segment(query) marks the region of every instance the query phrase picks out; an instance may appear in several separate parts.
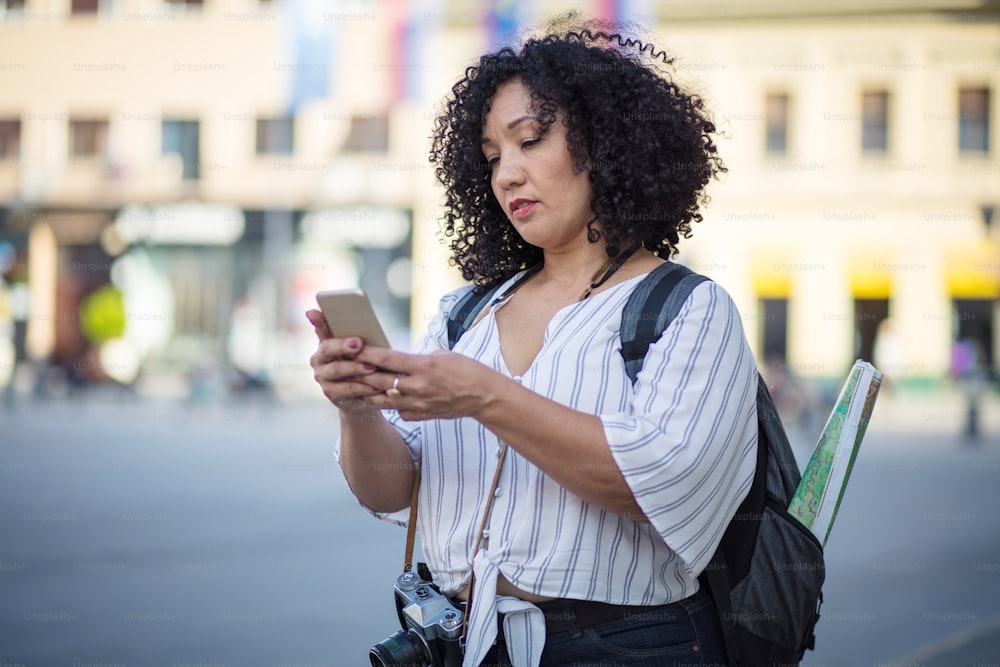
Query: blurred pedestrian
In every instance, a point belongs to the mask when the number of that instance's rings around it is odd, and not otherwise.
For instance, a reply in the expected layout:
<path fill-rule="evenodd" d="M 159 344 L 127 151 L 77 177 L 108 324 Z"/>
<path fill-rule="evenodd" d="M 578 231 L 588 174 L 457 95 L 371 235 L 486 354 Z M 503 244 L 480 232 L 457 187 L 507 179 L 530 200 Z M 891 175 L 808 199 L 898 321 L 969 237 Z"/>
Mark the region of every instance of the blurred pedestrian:
<path fill-rule="evenodd" d="M 274 344 L 273 336 L 269 334 L 270 317 L 252 297 L 243 297 L 234 305 L 227 342 L 227 352 L 236 375 L 232 383 L 232 388 L 238 395 L 270 394 L 270 379 L 268 375 L 268 355 Z"/>
<path fill-rule="evenodd" d="M 966 417 L 963 435 L 968 442 L 976 442 L 980 436 L 979 419 L 979 402 L 988 385 L 988 375 L 984 370 L 982 362 L 983 354 L 982 344 L 976 338 L 965 336 L 955 340 L 952 347 L 950 368 L 952 379 L 958 386 L 964 397 L 966 406 Z"/>
<path fill-rule="evenodd" d="M 883 376 L 880 393 L 895 392 L 897 378 L 902 375 L 902 370 L 905 366 L 905 358 L 902 342 L 899 336 L 893 319 L 887 317 L 879 324 L 873 348 L 873 357 L 872 361 L 876 368 L 882 372 Z"/>

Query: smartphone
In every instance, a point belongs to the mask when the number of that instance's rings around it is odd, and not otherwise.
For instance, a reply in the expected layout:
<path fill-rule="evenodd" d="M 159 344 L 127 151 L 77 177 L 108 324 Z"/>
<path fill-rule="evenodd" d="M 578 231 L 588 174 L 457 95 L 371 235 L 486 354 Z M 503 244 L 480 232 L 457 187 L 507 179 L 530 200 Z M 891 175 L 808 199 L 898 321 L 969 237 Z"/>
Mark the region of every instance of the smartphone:
<path fill-rule="evenodd" d="M 345 290 L 323 290 L 316 293 L 316 300 L 333 335 L 338 338 L 358 337 L 362 339 L 366 345 L 381 347 L 390 347 L 389 341 L 382 328 L 366 293 L 360 289 L 349 289 Z"/>

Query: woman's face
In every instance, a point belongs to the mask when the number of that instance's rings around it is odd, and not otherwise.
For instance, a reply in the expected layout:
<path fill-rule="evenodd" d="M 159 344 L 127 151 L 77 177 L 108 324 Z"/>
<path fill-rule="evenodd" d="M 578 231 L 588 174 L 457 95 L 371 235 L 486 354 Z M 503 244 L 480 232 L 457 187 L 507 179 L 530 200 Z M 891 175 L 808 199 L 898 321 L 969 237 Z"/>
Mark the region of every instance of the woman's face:
<path fill-rule="evenodd" d="M 516 230 L 527 243 L 548 250 L 566 249 L 576 244 L 587 244 L 587 222 L 595 217 L 589 205 L 592 191 L 587 171 L 575 171 L 567 140 L 567 127 L 559 120 L 553 122 L 544 135 L 540 135 L 536 117 L 532 111 L 529 89 L 518 79 L 512 79 L 498 87 L 485 120 L 482 141 L 482 150 L 491 167 L 491 186 L 495 197 Z"/>

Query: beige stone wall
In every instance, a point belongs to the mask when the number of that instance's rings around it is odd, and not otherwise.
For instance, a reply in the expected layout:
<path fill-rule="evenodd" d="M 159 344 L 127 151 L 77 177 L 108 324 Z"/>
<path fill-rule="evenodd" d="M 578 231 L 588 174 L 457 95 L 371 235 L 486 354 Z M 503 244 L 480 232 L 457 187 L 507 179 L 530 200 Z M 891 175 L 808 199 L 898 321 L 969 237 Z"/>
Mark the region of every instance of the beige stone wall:
<path fill-rule="evenodd" d="M 999 203 L 1000 23 L 924 14 L 701 21 L 688 5 L 683 20 L 666 20 L 655 28 L 659 43 L 677 56 L 678 76 L 705 95 L 725 136 L 720 145 L 731 173 L 711 188 L 713 200 L 680 258 L 722 282 L 738 300 L 753 345 L 759 349 L 758 275 L 771 270 L 789 281 L 789 362 L 805 376 L 837 376 L 852 356 L 853 281 L 866 272 L 890 274 L 892 315 L 902 333 L 907 375 L 940 376 L 947 368 L 954 258 L 1000 274 L 995 255 L 975 253 L 986 237 L 979 207 Z M 176 9 L 154 0 L 123 0 L 96 17 L 67 17 L 69 0 L 30 0 L 27 14 L 0 22 L 0 116 L 22 118 L 21 160 L 0 164 L 0 200 L 74 207 L 116 207 L 129 202 L 165 202 L 191 198 L 252 208 L 331 208 L 375 203 L 414 210 L 413 330 L 421 331 L 441 292 L 459 282 L 436 235 L 440 196 L 426 158 L 437 103 L 486 44 L 474 21 L 446 17 L 420 60 L 408 63 L 422 85 L 419 97 L 391 107 L 389 152 L 356 156 L 341 153 L 352 114 L 377 113 L 392 105 L 392 14 L 380 3 L 347 2 L 320 18 L 337 38 L 329 72 L 331 96 L 304 104 L 296 118 L 294 155 L 259 157 L 254 152 L 255 118 L 283 111 L 291 63 L 278 10 L 251 0 L 215 0 L 201 10 Z M 957 89 L 971 85 L 991 88 L 991 153 L 981 156 L 960 155 L 957 149 Z M 180 180 L 178 160 L 160 155 L 160 126 L 164 116 L 200 119 L 202 178 L 194 184 Z M 885 87 L 891 94 L 889 153 L 873 158 L 860 151 L 860 94 L 867 87 Z M 110 164 L 69 159 L 67 119 L 90 114 L 110 119 Z M 770 159 L 764 153 L 764 94 L 771 89 L 786 89 L 793 99 L 789 155 Z"/>
<path fill-rule="evenodd" d="M 731 173 L 712 187 L 713 197 L 704 222 L 684 248 L 686 256 L 723 282 L 735 295 L 748 323 L 757 326 L 759 315 L 751 278 L 754 258 L 774 271 L 790 273 L 789 364 L 805 376 L 835 376 L 853 360 L 853 272 L 890 273 L 890 307 L 907 362 L 894 375 L 942 376 L 947 370 L 952 328 L 947 254 L 952 247 L 976 271 L 985 261 L 969 251 L 987 238 L 979 206 L 1000 201 L 1000 158 L 995 137 L 1000 115 L 995 93 L 1000 87 L 1000 60 L 996 51 L 1000 26 L 946 21 L 920 16 L 907 18 L 703 26 L 660 31 L 678 57 L 680 72 L 704 91 L 727 138 L 721 147 Z M 989 155 L 971 156 L 958 153 L 958 87 L 985 86 L 993 91 L 990 126 L 994 135 Z M 868 87 L 890 90 L 889 151 L 883 156 L 863 155 L 860 146 L 861 92 Z M 764 153 L 764 95 L 769 88 L 789 91 L 792 101 L 789 155 L 770 159 Z M 1000 285 L 996 253 L 986 260 Z M 747 330 L 757 346 L 755 326 Z"/>

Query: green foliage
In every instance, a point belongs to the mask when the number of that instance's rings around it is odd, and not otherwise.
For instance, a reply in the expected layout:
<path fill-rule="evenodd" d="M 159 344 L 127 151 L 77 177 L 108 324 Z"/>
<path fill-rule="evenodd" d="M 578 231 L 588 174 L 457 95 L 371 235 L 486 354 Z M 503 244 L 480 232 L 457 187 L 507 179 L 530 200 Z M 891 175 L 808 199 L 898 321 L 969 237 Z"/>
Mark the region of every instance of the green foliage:
<path fill-rule="evenodd" d="M 120 290 L 111 285 L 106 285 L 89 296 L 80 306 L 80 323 L 83 334 L 89 341 L 95 344 L 100 344 L 108 340 L 122 337 L 125 331 L 126 319 L 123 296 Z"/>

